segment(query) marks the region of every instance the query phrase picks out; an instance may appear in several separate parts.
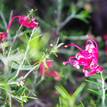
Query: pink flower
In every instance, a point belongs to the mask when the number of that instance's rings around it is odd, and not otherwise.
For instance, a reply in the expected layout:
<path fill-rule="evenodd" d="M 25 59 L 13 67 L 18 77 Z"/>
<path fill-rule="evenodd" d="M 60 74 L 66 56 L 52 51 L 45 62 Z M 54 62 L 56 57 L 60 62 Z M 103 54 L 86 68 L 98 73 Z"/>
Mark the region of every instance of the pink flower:
<path fill-rule="evenodd" d="M 87 40 L 85 47 L 85 48 L 84 50 L 77 45 L 75 44 L 69 44 L 64 47 L 73 46 L 79 49 L 81 51 L 79 52 L 74 56 L 71 56 L 68 61 L 66 61 L 63 63 L 64 65 L 69 64 L 73 65 L 73 67 L 77 68 L 75 69 L 80 69 L 80 65 L 81 66 L 83 70 L 82 70 L 86 77 L 87 77 L 97 74 L 95 73 L 103 72 L 103 67 L 101 66 L 99 66 L 98 61 L 98 55 L 99 57 L 98 52 L 98 47 L 97 43 L 93 40 Z"/>
<path fill-rule="evenodd" d="M 40 75 L 43 76 L 53 77 L 54 79 L 59 81 L 61 79 L 60 75 L 57 71 L 51 70 L 50 70 L 53 66 L 53 60 L 46 60 L 48 61 L 44 61 L 44 62 L 40 64 Z"/>
<path fill-rule="evenodd" d="M 8 28 L 9 31 L 15 19 L 18 19 L 20 25 L 21 25 L 28 28 L 33 29 L 37 27 L 38 27 L 38 23 L 34 18 L 30 19 L 28 16 L 14 16 L 10 22 L 9 21 Z"/>
<path fill-rule="evenodd" d="M 7 32 L 0 32 L 0 41 L 3 41 L 7 39 Z"/>
<path fill-rule="evenodd" d="M 31 19 L 26 16 L 19 16 L 19 21 L 20 25 L 24 26 L 28 28 L 33 29 L 37 27 L 38 27 L 38 22 L 34 19 L 35 18 Z"/>

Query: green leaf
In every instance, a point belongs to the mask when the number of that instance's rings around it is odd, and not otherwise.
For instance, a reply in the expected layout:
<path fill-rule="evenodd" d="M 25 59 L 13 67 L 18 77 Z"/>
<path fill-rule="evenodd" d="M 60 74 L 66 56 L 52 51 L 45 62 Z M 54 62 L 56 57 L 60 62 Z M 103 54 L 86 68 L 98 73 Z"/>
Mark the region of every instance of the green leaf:
<path fill-rule="evenodd" d="M 69 93 L 67 91 L 63 86 L 59 86 L 61 87 L 56 87 L 56 89 L 60 95 L 64 98 L 69 99 L 69 97 L 71 97 Z"/>
<path fill-rule="evenodd" d="M 87 17 L 88 19 L 90 16 L 88 11 L 85 10 L 79 13 L 80 14 L 75 15 L 75 19 L 76 18 L 87 23 L 88 23 Z"/>
<path fill-rule="evenodd" d="M 76 90 L 73 94 L 71 100 L 72 98 L 72 102 L 71 105 L 74 105 L 76 100 L 76 99 L 85 86 L 85 84 L 81 84 Z"/>
<path fill-rule="evenodd" d="M 97 95 L 101 95 L 101 94 L 98 90 L 88 89 L 89 91 Z"/>
<path fill-rule="evenodd" d="M 86 81 L 92 84 L 99 86 L 101 86 L 101 83 L 90 80 L 87 79 Z"/>
<path fill-rule="evenodd" d="M 77 98 L 80 94 L 80 93 L 83 89 L 85 85 L 86 84 L 81 84 L 72 95 L 69 93 L 67 91 L 63 86 L 57 86 L 56 89 L 59 93 L 60 94 L 59 103 L 57 106 L 58 107 L 76 107 L 78 106 L 74 103 L 76 102 Z"/>

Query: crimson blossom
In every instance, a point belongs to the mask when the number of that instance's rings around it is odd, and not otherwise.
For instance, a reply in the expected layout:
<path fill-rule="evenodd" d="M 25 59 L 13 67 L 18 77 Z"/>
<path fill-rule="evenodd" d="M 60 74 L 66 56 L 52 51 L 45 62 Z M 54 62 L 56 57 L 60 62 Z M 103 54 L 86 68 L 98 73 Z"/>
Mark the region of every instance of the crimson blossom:
<path fill-rule="evenodd" d="M 43 76 L 53 77 L 54 79 L 58 81 L 61 80 L 60 74 L 56 71 L 51 69 L 53 66 L 53 60 L 49 60 L 42 62 L 40 65 L 40 75 Z"/>
<path fill-rule="evenodd" d="M 80 65 L 82 68 L 82 72 L 84 73 L 85 77 L 88 77 L 96 74 L 97 73 L 103 72 L 104 68 L 103 70 L 103 67 L 98 64 L 98 57 L 99 55 L 98 46 L 96 42 L 97 41 L 91 40 L 87 40 L 85 45 L 85 49 L 83 49 L 77 45 L 75 44 L 71 44 L 73 43 L 66 45 L 65 44 L 65 48 L 70 47 L 68 46 L 73 46 L 79 49 L 80 53 L 79 51 L 75 56 L 70 56 L 67 62 L 66 60 L 63 64 L 65 65 L 68 64 L 73 65 L 73 67 L 77 68 L 75 69 L 80 69 Z"/>
<path fill-rule="evenodd" d="M 38 23 L 35 19 L 35 18 L 30 19 L 28 16 L 16 16 L 12 17 L 12 18 L 9 23 L 8 25 L 8 29 L 9 31 L 15 19 L 18 19 L 20 25 L 28 28 L 33 29 L 37 27 L 38 27 Z"/>

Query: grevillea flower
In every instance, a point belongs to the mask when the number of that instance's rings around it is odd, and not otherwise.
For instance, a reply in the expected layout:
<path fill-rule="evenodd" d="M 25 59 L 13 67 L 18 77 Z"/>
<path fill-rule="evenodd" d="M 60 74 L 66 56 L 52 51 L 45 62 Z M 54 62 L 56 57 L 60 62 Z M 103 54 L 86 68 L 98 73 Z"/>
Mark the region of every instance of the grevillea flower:
<path fill-rule="evenodd" d="M 7 32 L 0 32 L 0 41 L 3 41 L 7 39 Z"/>
<path fill-rule="evenodd" d="M 8 25 L 8 29 L 9 31 L 15 19 L 18 19 L 20 25 L 28 28 L 33 29 L 37 27 L 38 27 L 38 23 L 35 19 L 35 18 L 30 19 L 28 16 L 16 16 L 12 17 L 12 18 L 9 23 Z"/>
<path fill-rule="evenodd" d="M 98 47 L 97 43 L 93 40 L 87 40 L 85 47 L 85 49 L 80 48 L 78 45 L 74 44 L 69 44 L 65 46 L 65 48 L 71 46 L 73 46 L 79 49 L 80 52 L 79 52 L 74 56 L 69 57 L 69 60 L 64 62 L 63 64 L 65 65 L 68 64 L 74 65 L 72 66 L 78 69 L 80 69 L 80 65 L 81 66 L 83 70 L 82 70 L 86 77 L 87 77 L 97 74 L 95 73 L 103 72 L 103 67 L 98 64 L 98 55 L 99 57 L 98 52 Z"/>
<path fill-rule="evenodd" d="M 55 80 L 60 80 L 61 79 L 60 75 L 57 71 L 53 70 L 50 69 L 53 67 L 53 60 L 49 60 L 42 62 L 40 65 L 40 75 L 43 76 L 53 77 Z"/>

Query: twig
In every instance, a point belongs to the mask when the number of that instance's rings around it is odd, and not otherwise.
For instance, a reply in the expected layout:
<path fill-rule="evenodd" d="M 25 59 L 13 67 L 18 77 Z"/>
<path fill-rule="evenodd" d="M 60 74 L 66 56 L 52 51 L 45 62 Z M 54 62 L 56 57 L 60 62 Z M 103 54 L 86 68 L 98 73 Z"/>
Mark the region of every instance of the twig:
<path fill-rule="evenodd" d="M 65 21 L 61 23 L 58 29 L 59 32 L 70 20 L 74 18 L 75 15 L 73 14 L 69 16 L 64 20 Z"/>
<path fill-rule="evenodd" d="M 57 0 L 57 17 L 56 21 L 57 27 L 57 33 L 59 30 L 61 20 L 62 8 L 62 0 Z"/>
<path fill-rule="evenodd" d="M 26 79 L 31 72 L 36 69 L 37 66 L 38 68 L 38 65 L 35 66 L 27 73 L 26 74 L 23 78 L 24 79 Z"/>

